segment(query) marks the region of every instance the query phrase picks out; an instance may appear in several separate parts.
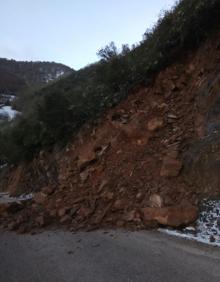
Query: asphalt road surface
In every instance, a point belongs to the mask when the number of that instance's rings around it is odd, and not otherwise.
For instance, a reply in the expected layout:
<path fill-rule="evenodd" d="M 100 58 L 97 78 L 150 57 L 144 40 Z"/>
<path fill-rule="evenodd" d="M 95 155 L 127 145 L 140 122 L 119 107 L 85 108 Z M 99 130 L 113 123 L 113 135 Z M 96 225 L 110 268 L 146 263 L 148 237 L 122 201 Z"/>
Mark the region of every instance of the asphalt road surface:
<path fill-rule="evenodd" d="M 0 231 L 0 282 L 143 282 L 180 282 L 215 282 L 220 281 L 220 248 L 207 246 L 197 243 L 183 240 L 163 234 L 155 232 L 136 232 L 110 231 L 108 232 L 102 231 L 87 233 L 78 233 L 74 234 L 61 231 L 52 231 L 34 235 L 18 235 L 11 233 Z"/>

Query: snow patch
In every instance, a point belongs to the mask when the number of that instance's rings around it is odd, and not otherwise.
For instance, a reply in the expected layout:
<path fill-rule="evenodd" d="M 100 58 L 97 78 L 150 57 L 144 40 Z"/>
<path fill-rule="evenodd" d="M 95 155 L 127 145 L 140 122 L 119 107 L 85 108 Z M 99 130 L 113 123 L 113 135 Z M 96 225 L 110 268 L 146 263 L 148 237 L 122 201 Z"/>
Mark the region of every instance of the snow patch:
<path fill-rule="evenodd" d="M 11 108 L 13 107 L 9 106 L 4 106 L 0 108 L 0 116 L 2 116 L 6 118 L 7 119 L 11 120 L 15 118 L 17 114 L 18 116 L 19 112 Z"/>
<path fill-rule="evenodd" d="M 0 204 L 11 203 L 15 202 L 16 203 L 17 203 L 29 200 L 33 198 L 33 194 L 32 193 L 28 194 L 24 194 L 17 197 L 11 197 L 8 192 L 4 192 L 0 193 Z"/>
<path fill-rule="evenodd" d="M 0 119 L 12 120 L 13 119 L 19 114 L 19 112 L 13 109 L 12 110 L 11 104 L 16 98 L 16 96 L 11 94 L 8 94 L 0 93 Z"/>
<path fill-rule="evenodd" d="M 45 78 L 46 83 L 48 83 L 52 81 L 57 79 L 65 74 L 66 73 L 62 70 L 58 70 L 53 74 L 49 73 L 45 76 L 44 80 Z"/>

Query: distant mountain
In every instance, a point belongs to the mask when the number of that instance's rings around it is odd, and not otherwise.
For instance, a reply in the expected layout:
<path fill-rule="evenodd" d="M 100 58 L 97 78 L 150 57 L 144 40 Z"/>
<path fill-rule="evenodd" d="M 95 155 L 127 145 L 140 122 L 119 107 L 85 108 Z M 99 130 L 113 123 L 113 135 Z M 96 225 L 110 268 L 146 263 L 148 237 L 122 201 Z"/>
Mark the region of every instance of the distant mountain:
<path fill-rule="evenodd" d="M 62 76 L 66 76 L 74 72 L 74 70 L 62 64 L 57 63 L 53 62 L 31 62 L 10 60 L 6 59 L 0 58 L 0 92 L 9 93 L 11 92 L 15 93 L 24 88 L 29 87 L 33 87 L 46 85 L 49 82 L 57 79 Z"/>

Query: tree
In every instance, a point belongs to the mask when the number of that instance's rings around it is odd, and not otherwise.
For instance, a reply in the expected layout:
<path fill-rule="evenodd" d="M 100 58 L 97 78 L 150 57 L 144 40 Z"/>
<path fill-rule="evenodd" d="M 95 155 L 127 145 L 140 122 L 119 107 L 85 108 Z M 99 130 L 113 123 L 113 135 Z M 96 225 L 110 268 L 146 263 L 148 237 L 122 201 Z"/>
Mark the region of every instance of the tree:
<path fill-rule="evenodd" d="M 107 44 L 104 48 L 101 48 L 97 53 L 97 54 L 102 60 L 107 61 L 111 60 L 111 59 L 116 57 L 118 56 L 118 52 L 117 47 L 116 47 L 114 42 L 110 42 L 108 46 Z"/>
<path fill-rule="evenodd" d="M 124 56 L 128 54 L 130 51 L 129 45 L 127 44 L 123 44 L 122 46 L 122 50 L 121 54 Z"/>

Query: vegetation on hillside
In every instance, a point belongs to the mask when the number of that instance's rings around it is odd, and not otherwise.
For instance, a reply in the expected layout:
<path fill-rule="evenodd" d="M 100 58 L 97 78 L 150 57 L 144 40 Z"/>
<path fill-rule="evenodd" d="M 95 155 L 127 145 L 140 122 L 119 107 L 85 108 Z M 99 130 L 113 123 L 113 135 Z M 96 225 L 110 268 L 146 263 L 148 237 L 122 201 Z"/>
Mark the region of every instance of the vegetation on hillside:
<path fill-rule="evenodd" d="M 56 79 L 62 73 L 66 75 L 72 73 L 73 70 L 65 65 L 52 62 L 30 62 L 10 60 L 6 59 L 0 58 L 0 92 L 5 93 L 16 93 L 28 87 L 42 86 L 46 84 L 51 80 Z"/>
<path fill-rule="evenodd" d="M 63 145 L 78 131 L 83 124 L 98 117 L 107 109 L 112 107 L 117 104 L 129 94 L 131 90 L 138 86 L 150 83 L 157 73 L 166 67 L 178 58 L 195 48 L 208 37 L 210 33 L 218 24 L 220 11 L 220 0 L 183 0 L 178 2 L 172 10 L 163 12 L 156 25 L 145 33 L 143 41 L 137 46 L 130 50 L 128 46 L 124 45 L 120 54 L 113 43 L 99 50 L 98 54 L 101 58 L 100 61 L 76 72 L 64 79 L 39 91 L 34 91 L 32 94 L 35 99 L 32 105 L 31 110 L 25 111 L 22 116 L 11 123 L 2 126 L 0 134 L 0 158 L 6 159 L 10 162 L 20 161 L 21 159 L 32 158 L 34 154 L 43 149 L 47 149 L 52 148 L 56 145 Z M 30 109 L 29 105 L 25 105 L 25 109 Z"/>

